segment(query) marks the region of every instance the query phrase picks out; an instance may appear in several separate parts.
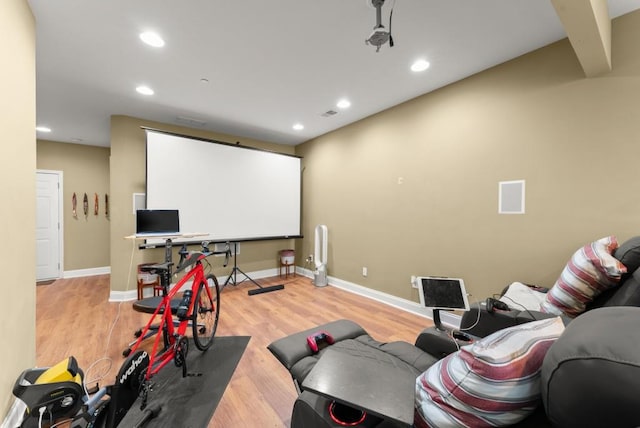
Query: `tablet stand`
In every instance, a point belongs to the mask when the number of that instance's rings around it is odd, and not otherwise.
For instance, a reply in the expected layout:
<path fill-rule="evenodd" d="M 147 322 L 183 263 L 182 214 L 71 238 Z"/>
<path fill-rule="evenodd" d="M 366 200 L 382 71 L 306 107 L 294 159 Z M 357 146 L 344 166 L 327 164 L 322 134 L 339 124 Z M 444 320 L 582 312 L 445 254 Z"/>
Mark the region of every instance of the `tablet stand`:
<path fill-rule="evenodd" d="M 436 329 L 440 331 L 445 331 L 445 329 L 443 326 L 441 321 L 440 314 L 441 309 L 432 309 L 433 319 L 434 324 Z"/>

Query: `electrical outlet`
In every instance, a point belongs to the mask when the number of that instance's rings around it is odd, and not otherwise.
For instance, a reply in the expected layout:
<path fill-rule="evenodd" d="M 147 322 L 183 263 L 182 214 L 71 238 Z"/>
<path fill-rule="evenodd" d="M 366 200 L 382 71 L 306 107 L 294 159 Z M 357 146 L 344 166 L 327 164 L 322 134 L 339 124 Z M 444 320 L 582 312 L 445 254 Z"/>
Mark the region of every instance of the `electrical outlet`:
<path fill-rule="evenodd" d="M 417 280 L 416 276 L 412 275 L 410 278 L 411 287 L 417 289 L 418 287 Z"/>
<path fill-rule="evenodd" d="M 367 277 L 368 273 L 368 271 L 367 267 L 362 267 L 362 275 L 365 277 Z"/>

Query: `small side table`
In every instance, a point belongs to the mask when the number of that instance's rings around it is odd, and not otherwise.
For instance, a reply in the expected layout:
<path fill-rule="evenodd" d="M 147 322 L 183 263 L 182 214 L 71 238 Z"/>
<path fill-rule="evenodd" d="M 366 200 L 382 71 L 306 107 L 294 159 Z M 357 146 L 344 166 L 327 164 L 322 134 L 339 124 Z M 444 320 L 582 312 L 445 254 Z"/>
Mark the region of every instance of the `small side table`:
<path fill-rule="evenodd" d="M 279 276 L 282 277 L 283 275 L 283 268 L 284 270 L 284 275 L 286 279 L 290 274 L 295 277 L 295 268 L 293 264 L 289 263 L 284 263 L 280 260 L 279 271 Z M 293 270 L 291 270 L 291 267 L 293 267 Z"/>
<path fill-rule="evenodd" d="M 154 264 L 155 263 L 143 263 L 138 265 L 137 286 L 137 296 L 139 301 L 144 298 L 143 292 L 145 288 L 149 287 L 153 287 L 153 297 L 162 295 L 162 287 L 160 283 L 160 279 L 158 275 L 150 276 L 141 271 L 141 267 Z"/>
<path fill-rule="evenodd" d="M 295 255 L 294 250 L 290 249 L 287 249 L 279 251 L 279 276 L 282 277 L 283 275 L 282 273 L 284 269 L 286 279 L 290 274 L 295 276 L 295 264 L 294 266 Z M 293 267 L 293 270 L 290 269 Z"/>

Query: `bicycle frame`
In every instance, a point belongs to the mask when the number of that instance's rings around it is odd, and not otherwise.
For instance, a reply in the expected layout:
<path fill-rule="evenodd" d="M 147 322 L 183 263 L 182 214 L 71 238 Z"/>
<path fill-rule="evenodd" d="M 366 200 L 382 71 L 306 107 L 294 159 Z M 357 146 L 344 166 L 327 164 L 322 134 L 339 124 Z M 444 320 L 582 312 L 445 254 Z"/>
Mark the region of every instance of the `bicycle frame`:
<path fill-rule="evenodd" d="M 140 336 L 131 349 L 131 353 L 135 353 L 139 346 L 145 338 L 152 325 L 160 316 L 158 328 L 150 356 L 150 360 L 144 380 L 148 380 L 174 359 L 176 352 L 176 342 L 184 336 L 191 320 L 199 285 L 207 282 L 202 264 L 202 260 L 207 257 L 209 253 L 192 253 L 179 270 L 191 265 L 195 266 L 188 272 L 172 287 L 167 291 L 168 286 L 164 286 L 163 298 L 142 331 Z M 184 285 L 191 280 L 192 297 L 187 312 L 187 316 L 180 319 L 176 329 L 171 308 L 171 301 Z M 164 338 L 168 341 L 166 348 L 159 350 L 160 340 Z M 210 287 L 205 287 L 210 299 L 211 295 Z M 193 257 L 196 260 L 188 260 Z"/>

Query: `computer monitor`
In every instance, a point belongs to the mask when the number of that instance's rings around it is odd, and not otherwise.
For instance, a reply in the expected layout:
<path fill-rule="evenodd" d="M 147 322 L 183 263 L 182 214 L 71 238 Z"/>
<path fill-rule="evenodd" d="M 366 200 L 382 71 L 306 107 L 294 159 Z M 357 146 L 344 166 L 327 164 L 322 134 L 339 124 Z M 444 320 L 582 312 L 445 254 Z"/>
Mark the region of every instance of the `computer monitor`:
<path fill-rule="evenodd" d="M 420 303 L 424 306 L 431 309 L 469 311 L 469 305 L 466 291 L 463 280 L 459 278 L 439 277 L 418 277 L 417 281 L 420 299 Z"/>
<path fill-rule="evenodd" d="M 150 209 L 146 210 L 136 210 L 136 236 L 146 237 L 176 235 L 180 233 L 179 218 L 179 214 L 178 210 L 168 209 Z"/>

